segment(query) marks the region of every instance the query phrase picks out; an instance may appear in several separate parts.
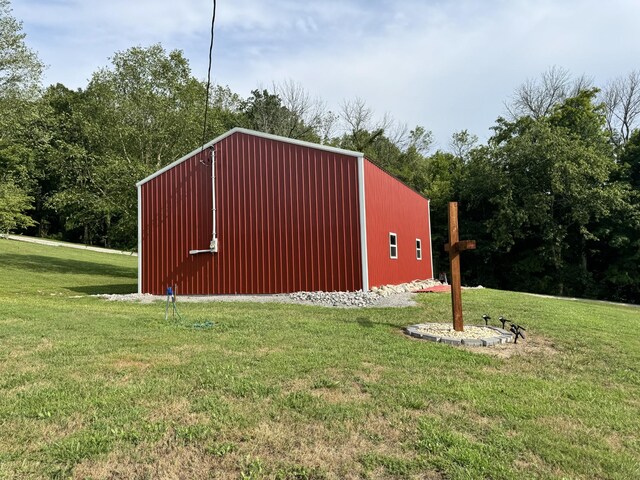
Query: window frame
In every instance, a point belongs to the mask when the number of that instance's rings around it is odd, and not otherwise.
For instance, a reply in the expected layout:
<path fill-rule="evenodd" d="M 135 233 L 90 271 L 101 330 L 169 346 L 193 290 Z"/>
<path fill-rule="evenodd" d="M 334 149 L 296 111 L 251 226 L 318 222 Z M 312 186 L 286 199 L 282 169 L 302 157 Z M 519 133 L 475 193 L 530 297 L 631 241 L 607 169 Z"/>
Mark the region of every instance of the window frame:
<path fill-rule="evenodd" d="M 422 242 L 420 238 L 416 238 L 416 259 L 420 261 L 424 260 L 423 259 L 422 252 Z"/>
<path fill-rule="evenodd" d="M 398 259 L 398 241 L 397 234 L 394 232 L 389 232 L 389 253 L 390 259 Z M 395 257 L 393 254 L 393 249 L 395 249 Z M 392 243 L 392 237 L 394 241 Z"/>

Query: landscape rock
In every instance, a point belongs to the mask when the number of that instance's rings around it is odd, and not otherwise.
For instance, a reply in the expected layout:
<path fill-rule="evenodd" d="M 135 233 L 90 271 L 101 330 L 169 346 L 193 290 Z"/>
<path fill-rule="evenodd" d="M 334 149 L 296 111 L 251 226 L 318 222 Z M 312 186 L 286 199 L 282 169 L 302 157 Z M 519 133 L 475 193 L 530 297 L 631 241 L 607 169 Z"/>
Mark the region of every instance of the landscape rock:
<path fill-rule="evenodd" d="M 286 294 L 264 295 L 202 295 L 186 296 L 178 295 L 177 302 L 257 302 L 261 303 L 268 302 L 293 303 L 341 308 L 392 307 L 401 307 L 412 306 L 416 304 L 413 298 L 416 291 L 436 285 L 442 285 L 438 280 L 415 280 L 404 284 L 375 286 L 369 291 L 343 292 L 335 291 L 331 292 L 317 291 L 313 292 L 303 291 Z M 166 296 L 143 294 L 102 294 L 96 296 L 112 301 L 134 301 L 142 303 L 150 303 L 156 301 L 166 301 Z"/>

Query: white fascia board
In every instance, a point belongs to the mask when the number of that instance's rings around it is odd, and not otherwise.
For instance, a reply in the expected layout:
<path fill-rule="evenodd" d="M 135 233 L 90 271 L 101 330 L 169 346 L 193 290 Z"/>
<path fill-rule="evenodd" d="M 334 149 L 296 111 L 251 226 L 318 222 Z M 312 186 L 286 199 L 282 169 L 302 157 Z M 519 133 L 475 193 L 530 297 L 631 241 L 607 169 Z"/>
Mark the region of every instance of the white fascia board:
<path fill-rule="evenodd" d="M 360 155 L 357 160 L 358 164 L 358 183 L 360 224 L 361 257 L 362 269 L 362 287 L 363 291 L 369 291 L 368 266 L 367 239 L 366 218 L 365 192 L 364 169 L 364 156 Z"/>
<path fill-rule="evenodd" d="M 314 143 L 265 133 L 243 128 L 236 127 L 210 141 L 203 146 L 199 147 L 182 157 L 152 174 L 135 184 L 139 186 L 149 181 L 185 161 L 201 151 L 213 145 L 235 133 L 243 133 L 249 135 L 291 144 L 344 155 L 358 158 L 363 157 L 362 153 Z"/>
<path fill-rule="evenodd" d="M 436 278 L 435 277 L 435 274 L 433 268 L 433 247 L 431 229 L 431 220 L 430 205 L 430 201 L 428 198 L 427 202 L 428 202 L 427 206 L 428 206 L 427 210 L 428 216 L 428 231 L 429 237 L 430 255 L 432 279 Z"/>
<path fill-rule="evenodd" d="M 363 156 L 364 153 L 324 145 L 306 141 L 265 133 L 243 128 L 237 127 L 212 142 L 215 143 L 225 137 L 237 132 L 272 140 L 279 141 L 291 144 L 315 149 L 354 157 L 358 158 Z"/>
<path fill-rule="evenodd" d="M 142 200 L 141 190 L 142 188 L 139 184 L 137 187 L 138 217 L 138 257 L 138 293 L 141 294 L 142 292 Z"/>

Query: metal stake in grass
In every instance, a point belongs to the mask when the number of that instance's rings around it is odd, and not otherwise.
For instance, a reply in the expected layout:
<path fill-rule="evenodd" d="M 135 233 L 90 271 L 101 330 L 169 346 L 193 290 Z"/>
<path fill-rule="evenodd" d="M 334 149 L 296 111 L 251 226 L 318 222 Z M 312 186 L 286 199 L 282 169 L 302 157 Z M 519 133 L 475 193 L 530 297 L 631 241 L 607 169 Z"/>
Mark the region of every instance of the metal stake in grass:
<path fill-rule="evenodd" d="M 484 313 L 482 317 L 485 322 L 485 325 L 488 326 L 488 321 L 492 318 L 489 315 L 485 314 Z"/>
<path fill-rule="evenodd" d="M 172 319 L 176 320 L 175 319 L 176 314 L 180 320 L 182 319 L 176 305 L 176 295 L 177 287 L 174 285 L 173 289 L 171 286 L 167 287 L 167 297 L 165 311 L 165 320 L 168 320 L 169 305 L 171 302 L 172 314 Z"/>

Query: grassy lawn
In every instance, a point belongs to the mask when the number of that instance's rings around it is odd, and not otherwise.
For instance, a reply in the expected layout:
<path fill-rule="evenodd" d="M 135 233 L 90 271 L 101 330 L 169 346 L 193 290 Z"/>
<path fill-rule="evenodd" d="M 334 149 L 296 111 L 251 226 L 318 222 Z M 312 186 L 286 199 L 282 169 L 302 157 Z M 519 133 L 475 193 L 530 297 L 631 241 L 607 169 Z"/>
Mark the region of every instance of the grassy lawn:
<path fill-rule="evenodd" d="M 506 479 L 537 478 L 640 478 L 640 310 L 630 307 L 550 299 L 486 289 L 465 291 L 463 298 L 467 323 L 487 312 L 495 318 L 502 314 L 525 325 L 529 336 L 525 344 L 500 350 L 466 350 L 409 339 L 401 333 L 401 327 L 422 321 L 449 321 L 450 297 L 440 294 L 424 294 L 415 308 L 346 310 L 273 304 L 181 304 L 182 322 L 164 322 L 164 303 L 146 305 L 107 302 L 87 294 L 133 292 L 136 288 L 136 258 L 0 240 L 0 478 L 270 478 L 293 479 L 349 478 Z M 208 320 L 216 323 L 212 328 L 195 328 Z"/>

